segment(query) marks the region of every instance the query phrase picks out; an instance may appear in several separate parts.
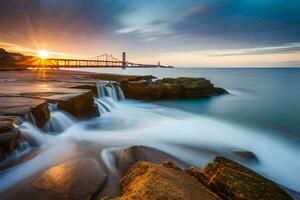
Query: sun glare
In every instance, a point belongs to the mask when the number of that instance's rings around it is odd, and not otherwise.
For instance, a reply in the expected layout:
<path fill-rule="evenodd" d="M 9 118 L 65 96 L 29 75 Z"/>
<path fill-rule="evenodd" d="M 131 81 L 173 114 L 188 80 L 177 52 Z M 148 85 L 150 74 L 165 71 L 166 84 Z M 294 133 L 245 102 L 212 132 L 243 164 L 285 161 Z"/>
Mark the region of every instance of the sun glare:
<path fill-rule="evenodd" d="M 40 50 L 38 54 L 38 56 L 42 59 L 47 59 L 49 55 L 48 51 L 44 50 Z"/>

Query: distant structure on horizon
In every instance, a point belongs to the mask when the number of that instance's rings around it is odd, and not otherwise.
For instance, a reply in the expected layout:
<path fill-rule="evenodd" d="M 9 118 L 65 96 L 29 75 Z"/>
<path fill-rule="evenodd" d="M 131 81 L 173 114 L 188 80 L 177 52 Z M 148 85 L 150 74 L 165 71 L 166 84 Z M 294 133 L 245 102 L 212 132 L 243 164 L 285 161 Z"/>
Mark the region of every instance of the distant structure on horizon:
<path fill-rule="evenodd" d="M 123 52 L 122 55 L 122 67 L 124 70 L 127 66 L 126 59 L 126 52 Z"/>
<path fill-rule="evenodd" d="M 111 55 L 105 54 L 98 56 L 90 58 L 84 59 L 79 59 L 57 58 L 49 58 L 43 59 L 38 57 L 32 56 L 26 56 L 22 54 L 18 53 L 12 53 L 8 52 L 4 49 L 0 49 L 0 66 L 9 66 L 7 65 L 13 66 L 33 68 L 47 67 L 48 68 L 120 68 L 124 69 L 129 68 L 175 68 L 171 66 L 163 66 L 159 61 L 157 65 L 149 64 L 144 64 L 129 62 L 127 59 L 127 53 L 125 52 L 122 53 L 122 59 L 121 61 Z"/>

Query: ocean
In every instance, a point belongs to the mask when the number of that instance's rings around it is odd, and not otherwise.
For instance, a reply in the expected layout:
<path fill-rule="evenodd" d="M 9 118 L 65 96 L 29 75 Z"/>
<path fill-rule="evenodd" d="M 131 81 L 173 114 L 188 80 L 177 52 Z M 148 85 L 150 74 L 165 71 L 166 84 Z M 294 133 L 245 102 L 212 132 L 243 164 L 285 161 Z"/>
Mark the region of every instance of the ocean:
<path fill-rule="evenodd" d="M 262 69 L 256 68 L 249 68 L 245 69 L 239 68 L 235 69 L 205 68 L 180 68 L 168 69 L 160 68 L 138 69 L 126 69 L 126 70 L 114 68 L 98 69 L 92 69 L 84 68 L 79 71 L 97 72 L 136 75 L 153 75 L 158 78 L 171 77 L 203 77 L 212 81 L 215 86 L 224 88 L 230 92 L 230 95 L 207 99 L 199 99 L 170 101 L 154 102 L 157 104 L 165 106 L 172 107 L 199 114 L 228 121 L 228 122 L 242 125 L 251 128 L 258 128 L 274 132 L 290 138 L 300 145 L 300 68 L 267 68 Z"/>
<path fill-rule="evenodd" d="M 173 113 L 169 109 L 169 115 L 173 118 L 179 117 L 177 111 L 182 111 L 189 113 L 200 119 L 193 122 L 183 118 L 180 124 L 170 124 L 169 128 L 165 127 L 166 130 L 159 130 L 163 136 L 164 141 L 173 140 L 178 137 L 176 144 L 181 147 L 191 146 L 201 148 L 204 146 L 210 151 L 222 152 L 226 149 L 243 149 L 251 151 L 257 155 L 260 160 L 260 164 L 255 165 L 247 164 L 253 169 L 279 183 L 300 192 L 300 176 L 298 172 L 300 165 L 299 155 L 300 149 L 300 68 L 232 68 L 228 69 L 218 68 L 180 68 L 168 69 L 160 68 L 138 69 L 134 68 L 125 70 L 116 68 L 98 69 L 89 69 L 85 68 L 79 70 L 100 73 L 109 73 L 139 75 L 153 75 L 158 78 L 171 77 L 203 77 L 212 81 L 218 87 L 225 88 L 231 94 L 211 98 L 145 102 L 153 104 L 159 109 L 174 108 Z M 202 159 L 196 158 L 190 154 L 190 156 L 183 155 L 190 164 L 206 163 L 208 159 Z"/>

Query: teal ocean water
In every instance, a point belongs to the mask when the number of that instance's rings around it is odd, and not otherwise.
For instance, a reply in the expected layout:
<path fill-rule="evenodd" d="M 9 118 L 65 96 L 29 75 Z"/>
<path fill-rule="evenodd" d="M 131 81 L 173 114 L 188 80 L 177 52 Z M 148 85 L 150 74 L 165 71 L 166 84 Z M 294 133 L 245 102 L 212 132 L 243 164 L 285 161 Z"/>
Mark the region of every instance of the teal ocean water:
<path fill-rule="evenodd" d="M 260 128 L 266 130 L 270 130 L 277 133 L 290 137 L 300 145 L 300 68 L 295 68 L 279 69 L 275 68 L 271 69 L 220 69 L 192 68 L 176 68 L 174 69 L 128 69 L 124 70 L 120 69 L 82 69 L 82 71 L 99 72 L 138 75 L 153 75 L 159 78 L 168 77 L 178 77 L 182 76 L 193 77 L 204 77 L 212 81 L 216 86 L 224 88 L 230 92 L 230 95 L 209 99 L 201 99 L 155 102 L 161 105 L 168 106 L 199 114 L 217 118 L 250 127 Z"/>

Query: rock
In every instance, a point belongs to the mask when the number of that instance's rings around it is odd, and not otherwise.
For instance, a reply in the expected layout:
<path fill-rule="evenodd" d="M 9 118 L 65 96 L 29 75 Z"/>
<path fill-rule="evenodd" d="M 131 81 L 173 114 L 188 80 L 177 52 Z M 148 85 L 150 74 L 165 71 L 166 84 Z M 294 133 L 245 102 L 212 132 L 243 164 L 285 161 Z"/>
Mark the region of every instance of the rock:
<path fill-rule="evenodd" d="M 174 169 L 179 170 L 180 170 L 182 169 L 173 163 L 174 162 L 169 161 L 165 161 L 165 163 L 164 161 L 162 165 L 165 167 Z"/>
<path fill-rule="evenodd" d="M 20 137 L 20 132 L 16 127 L 14 121 L 10 121 L 6 120 L 8 121 L 0 121 L 0 160 L 2 160 L 6 158 L 7 156 L 16 150 L 18 145 L 18 141 Z"/>
<path fill-rule="evenodd" d="M 82 84 L 80 85 L 73 86 L 70 88 L 80 89 L 84 89 L 92 91 L 94 96 L 96 97 L 98 96 L 97 85 L 95 84 Z"/>
<path fill-rule="evenodd" d="M 187 165 L 170 155 L 166 153 L 156 149 L 150 147 L 140 146 L 133 146 L 131 147 L 126 149 L 120 153 L 117 157 L 116 161 L 119 168 L 119 170 L 122 176 L 126 174 L 131 168 L 133 165 L 141 161 L 149 161 L 155 163 L 162 163 L 167 160 L 171 161 L 182 167 L 186 167 Z"/>
<path fill-rule="evenodd" d="M 211 96 L 213 93 L 214 89 L 213 85 L 210 81 L 203 78 L 196 78 L 185 77 L 181 77 L 177 78 L 165 78 L 159 81 L 166 85 L 167 83 L 172 84 L 176 84 L 181 86 L 182 88 L 183 86 L 184 94 L 184 98 L 193 98 L 205 96 Z"/>
<path fill-rule="evenodd" d="M 190 98 L 194 98 L 205 97 L 223 94 L 227 93 L 227 91 L 221 88 L 215 88 L 210 81 L 203 78 L 198 78 L 180 77 L 178 78 L 166 78 L 152 82 L 148 82 L 142 81 L 138 82 L 126 81 L 122 82 L 122 87 L 127 98 L 140 99 L 169 99 Z"/>
<path fill-rule="evenodd" d="M 214 200 L 218 199 L 193 177 L 188 175 L 181 170 L 171 167 L 167 167 L 160 165 L 148 162 L 140 162 L 134 165 L 127 175 L 123 178 L 121 182 L 122 194 L 117 200 L 141 199 L 141 200 L 145 199 L 149 200 L 166 199 L 188 200 L 190 199 L 197 200 Z"/>
<path fill-rule="evenodd" d="M 99 193 L 106 182 L 106 175 L 102 168 L 101 169 L 97 161 L 91 158 L 87 158 L 85 159 L 81 159 L 70 161 L 69 162 L 52 167 L 30 181 L 23 183 L 17 187 L 18 191 L 7 193 L 2 194 L 1 199 L 7 200 L 11 199 L 34 200 L 89 200 L 95 198 L 98 193 Z"/>
<path fill-rule="evenodd" d="M 31 98 L 27 98 L 18 96 L 6 96 L 0 98 L 0 114 L 6 116 L 14 116 L 14 117 L 18 116 L 24 119 L 25 119 L 29 120 L 31 116 L 29 115 L 31 115 L 35 118 L 30 120 L 34 120 L 31 122 L 36 124 L 39 127 L 41 127 L 49 120 L 50 116 L 50 112 L 48 108 L 48 103 L 44 100 Z"/>
<path fill-rule="evenodd" d="M 234 151 L 233 153 L 244 160 L 250 162 L 259 162 L 259 160 L 257 156 L 252 152 L 248 151 Z"/>
<path fill-rule="evenodd" d="M 214 95 L 217 95 L 215 96 L 220 95 L 229 94 L 229 92 L 222 88 L 216 87 L 214 89 Z"/>
<path fill-rule="evenodd" d="M 167 83 L 163 83 L 165 84 L 162 84 L 161 97 L 163 99 L 176 99 L 183 98 L 185 96 L 185 92 L 184 87 L 178 84 Z"/>
<path fill-rule="evenodd" d="M 273 182 L 259 175 L 253 171 L 235 162 L 230 160 L 223 157 L 217 157 L 214 162 L 209 164 L 205 167 L 204 171 L 198 170 L 195 168 L 191 168 L 186 172 L 197 178 L 201 182 L 223 199 L 240 200 L 244 199 L 255 200 L 267 199 L 278 200 L 292 200 L 292 198 L 282 189 Z"/>
<path fill-rule="evenodd" d="M 161 91 L 162 89 L 160 84 L 143 82 L 133 82 L 123 81 L 121 84 L 123 90 L 126 98 L 135 99 L 160 99 L 161 97 Z"/>
<path fill-rule="evenodd" d="M 70 96 L 64 99 L 59 101 L 57 105 L 58 109 L 64 110 L 65 111 L 69 113 L 75 117 L 79 119 L 85 119 L 95 117 L 100 115 L 97 106 L 94 104 L 93 93 L 90 91 L 84 93 L 76 95 Z"/>
<path fill-rule="evenodd" d="M 48 121 L 50 118 L 50 112 L 48 107 L 48 103 L 46 102 L 43 103 L 37 106 L 32 108 L 31 111 L 31 112 L 33 115 L 35 120 L 36 126 L 41 127 L 45 125 Z"/>

